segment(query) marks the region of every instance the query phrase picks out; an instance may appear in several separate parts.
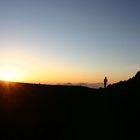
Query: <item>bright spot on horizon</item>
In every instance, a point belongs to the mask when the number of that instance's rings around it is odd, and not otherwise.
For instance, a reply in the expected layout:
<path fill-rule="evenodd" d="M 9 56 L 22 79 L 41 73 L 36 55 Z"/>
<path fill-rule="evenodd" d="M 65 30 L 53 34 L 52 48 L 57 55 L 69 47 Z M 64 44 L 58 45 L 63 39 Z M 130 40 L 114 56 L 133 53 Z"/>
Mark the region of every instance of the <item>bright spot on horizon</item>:
<path fill-rule="evenodd" d="M 13 65 L 14 66 L 5 66 L 1 67 L 0 72 L 0 80 L 12 82 L 24 82 L 25 78 L 27 75 L 26 71 L 23 70 L 23 69 Z"/>
<path fill-rule="evenodd" d="M 15 77 L 15 73 L 11 71 L 5 71 L 3 74 L 3 79 L 1 80 L 8 81 L 14 81 Z"/>

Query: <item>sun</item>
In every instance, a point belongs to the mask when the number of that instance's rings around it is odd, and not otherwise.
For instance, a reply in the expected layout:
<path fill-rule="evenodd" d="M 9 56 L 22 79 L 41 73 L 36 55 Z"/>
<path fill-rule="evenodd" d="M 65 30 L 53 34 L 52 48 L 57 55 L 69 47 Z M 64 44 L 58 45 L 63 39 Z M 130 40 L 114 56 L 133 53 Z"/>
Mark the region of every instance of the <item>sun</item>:
<path fill-rule="evenodd" d="M 3 73 L 3 80 L 6 81 L 13 81 L 15 76 L 14 72 L 10 71 L 7 71 Z"/>
<path fill-rule="evenodd" d="M 10 82 L 22 82 L 23 81 L 24 83 L 24 80 L 27 74 L 26 73 L 23 69 L 18 67 L 11 66 L 7 67 L 9 66 L 5 67 L 4 67 L 0 69 L 0 80 Z"/>

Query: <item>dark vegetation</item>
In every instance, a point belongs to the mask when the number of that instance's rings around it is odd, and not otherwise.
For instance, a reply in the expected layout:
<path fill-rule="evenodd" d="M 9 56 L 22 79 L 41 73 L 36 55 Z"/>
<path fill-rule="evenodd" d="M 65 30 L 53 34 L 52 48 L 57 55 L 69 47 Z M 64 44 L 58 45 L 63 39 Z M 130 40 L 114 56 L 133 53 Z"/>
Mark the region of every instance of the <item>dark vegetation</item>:
<path fill-rule="evenodd" d="M 123 81 L 109 86 L 105 89 L 92 89 L 84 87 L 72 86 L 58 86 L 42 85 L 30 84 L 6 82 L 0 82 L 0 139 L 8 139 L 15 140 L 13 139 L 26 140 L 36 139 L 61 140 L 70 140 L 74 139 L 79 140 L 97 140 L 102 139 L 113 140 L 140 139 L 139 132 L 140 123 L 139 119 L 140 107 L 140 72 L 138 72 L 135 77 L 132 78 L 127 81 Z"/>

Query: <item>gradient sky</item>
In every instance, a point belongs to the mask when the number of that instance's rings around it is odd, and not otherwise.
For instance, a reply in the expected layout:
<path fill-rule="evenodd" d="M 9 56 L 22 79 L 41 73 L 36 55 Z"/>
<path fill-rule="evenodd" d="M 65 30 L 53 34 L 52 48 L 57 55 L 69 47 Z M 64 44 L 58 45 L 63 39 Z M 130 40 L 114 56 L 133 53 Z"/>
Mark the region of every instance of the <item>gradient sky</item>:
<path fill-rule="evenodd" d="M 2 71 L 8 70 L 15 71 L 16 75 L 16 81 L 33 82 L 42 82 L 40 83 L 55 82 L 59 83 L 68 82 L 102 82 L 104 77 L 107 76 L 110 82 L 115 82 L 127 79 L 134 75 L 140 68 L 140 0 L 0 0 L 0 73 L 2 76 Z"/>

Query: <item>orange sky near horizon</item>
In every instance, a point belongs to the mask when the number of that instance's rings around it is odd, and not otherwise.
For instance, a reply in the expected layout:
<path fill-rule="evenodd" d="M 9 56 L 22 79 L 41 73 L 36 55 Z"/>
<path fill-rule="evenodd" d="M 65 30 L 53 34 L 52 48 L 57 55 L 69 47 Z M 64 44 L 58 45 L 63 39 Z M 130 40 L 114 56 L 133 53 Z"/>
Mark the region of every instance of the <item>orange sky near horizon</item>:
<path fill-rule="evenodd" d="M 67 65 L 55 62 L 50 60 L 46 60 L 42 57 L 39 55 L 29 51 L 15 48 L 11 50 L 10 48 L 6 47 L 5 46 L 6 49 L 3 48 L 2 53 L 0 53 L 1 57 L 0 64 L 0 79 L 5 81 L 4 77 L 4 73 L 7 72 L 13 73 L 12 81 L 20 82 L 41 83 L 45 83 L 45 84 L 49 83 L 53 84 L 54 83 L 69 83 L 67 82 L 74 83 L 102 83 L 105 76 L 109 77 L 108 78 L 109 83 L 113 83 L 118 82 L 122 80 L 126 80 L 130 78 L 135 75 L 135 73 L 139 68 L 139 66 L 135 66 L 124 69 L 119 69 L 115 71 L 112 70 L 114 69 L 106 68 L 101 67 L 103 68 L 97 69 L 95 66 L 95 69 L 92 69 L 84 68 L 81 63 L 78 67 L 75 65 Z M 19 43 L 15 45 L 21 45 Z"/>
<path fill-rule="evenodd" d="M 2 58 L 0 61 L 1 66 L 0 71 L 0 79 L 2 80 L 6 80 L 3 78 L 5 72 L 9 72 L 13 73 L 12 81 L 20 82 L 41 83 L 46 83 L 44 84 L 51 83 L 49 84 L 58 83 L 68 83 L 66 82 L 75 83 L 102 83 L 105 76 L 107 76 L 109 81 L 109 83 L 113 83 L 117 82 L 121 80 L 126 80 L 134 76 L 134 69 L 129 69 L 132 71 L 121 71 L 121 69 L 117 72 L 110 71 L 104 70 L 103 69 L 99 70 L 93 69 L 93 71 L 89 69 L 89 70 L 80 67 L 76 67 L 72 66 L 68 67 L 64 65 L 59 66 L 59 64 L 51 63 L 50 61 L 44 60 L 40 57 L 36 55 L 30 55 L 30 53 L 22 50 L 18 51 L 16 49 L 14 50 L 5 50 L 4 54 L 4 49 L 1 55 L 1 59 Z M 103 72 L 105 71 L 106 73 Z"/>

